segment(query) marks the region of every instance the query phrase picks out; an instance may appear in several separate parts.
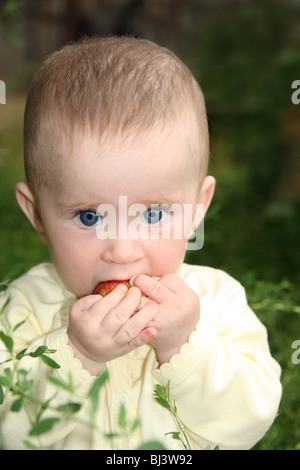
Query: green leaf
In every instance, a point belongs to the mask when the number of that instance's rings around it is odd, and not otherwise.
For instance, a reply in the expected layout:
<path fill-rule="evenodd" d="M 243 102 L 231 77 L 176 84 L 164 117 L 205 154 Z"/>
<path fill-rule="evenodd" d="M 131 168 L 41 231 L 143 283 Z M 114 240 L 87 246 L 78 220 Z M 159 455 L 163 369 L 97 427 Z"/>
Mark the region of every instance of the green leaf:
<path fill-rule="evenodd" d="M 158 441 L 148 441 L 139 446 L 137 450 L 166 450 L 166 449 L 163 445 L 163 444 Z"/>
<path fill-rule="evenodd" d="M 25 320 L 27 319 L 23 320 L 15 325 L 13 329 L 13 333 L 14 332 L 27 321 Z"/>
<path fill-rule="evenodd" d="M 21 263 L 19 264 L 18 264 L 9 269 L 9 270 L 6 274 L 3 279 L 3 282 L 9 282 L 14 279 L 21 270 L 22 269 L 25 267 L 25 263 Z"/>
<path fill-rule="evenodd" d="M 56 422 L 60 421 L 60 418 L 56 417 L 52 417 L 54 418 L 46 418 L 38 422 L 34 425 L 33 426 L 29 434 L 32 436 L 36 436 L 50 431 Z"/>
<path fill-rule="evenodd" d="M 54 397 L 50 397 L 49 399 L 42 403 L 36 419 L 36 422 L 40 422 L 40 419 L 42 415 L 49 406 L 53 398 Z"/>
<path fill-rule="evenodd" d="M 10 336 L 6 335 L 2 330 L 0 333 L 0 338 L 3 342 L 8 351 L 11 353 L 13 352 L 13 344 L 14 346 L 13 340 Z"/>
<path fill-rule="evenodd" d="M 126 428 L 126 410 L 124 406 L 122 405 L 120 408 L 119 412 L 118 421 L 121 428 Z"/>
<path fill-rule="evenodd" d="M 180 436 L 180 432 L 168 432 L 164 434 L 167 435 L 172 434 L 172 438 L 176 440 L 181 440 Z"/>
<path fill-rule="evenodd" d="M 23 443 L 28 450 L 39 450 L 39 448 L 35 445 L 29 441 L 28 440 L 24 440 Z"/>
<path fill-rule="evenodd" d="M 33 390 L 34 386 L 34 382 L 33 380 L 29 380 L 25 379 L 22 383 L 24 393 L 25 392 L 29 392 Z"/>
<path fill-rule="evenodd" d="M 133 422 L 131 427 L 130 432 L 133 432 L 141 423 L 139 418 L 136 418 Z"/>
<path fill-rule="evenodd" d="M 55 369 L 59 369 L 60 367 L 60 365 L 51 358 L 50 358 L 44 354 L 43 353 L 40 357 L 48 366 Z"/>
<path fill-rule="evenodd" d="M 173 410 L 176 415 L 177 413 L 177 408 L 175 404 L 175 400 L 174 399 Z"/>
<path fill-rule="evenodd" d="M 11 411 L 16 412 L 20 411 L 20 408 L 21 410 L 23 400 L 22 397 L 17 399 L 12 403 L 10 410 L 11 408 Z"/>
<path fill-rule="evenodd" d="M 158 384 L 156 386 L 155 393 L 160 397 L 165 398 L 167 397 L 165 388 L 162 386 Z"/>
<path fill-rule="evenodd" d="M 161 405 L 165 408 L 169 410 L 171 409 L 170 406 L 170 404 L 163 398 L 159 397 L 155 397 L 155 400 Z"/>
<path fill-rule="evenodd" d="M 99 398 L 99 392 L 101 388 L 104 384 L 108 378 L 108 371 L 105 369 L 101 374 L 94 382 L 88 393 L 89 398 L 91 399 L 92 411 L 94 412 L 97 410 Z"/>
<path fill-rule="evenodd" d="M 26 348 L 22 350 L 16 355 L 16 359 L 19 360 L 23 357 L 24 357 L 27 350 L 27 348 Z"/>
<path fill-rule="evenodd" d="M 4 398 L 4 391 L 0 383 L 0 405 L 3 404 Z"/>
<path fill-rule="evenodd" d="M 8 377 L 0 376 L 0 385 L 2 385 L 9 388 L 12 386 L 12 382 L 11 381 Z"/>
<path fill-rule="evenodd" d="M 5 310 L 7 306 L 10 302 L 11 301 L 11 297 L 10 294 L 1 308 L 0 313 L 0 314 L 4 313 Z M 0 291 L 1 293 L 1 290 L 5 290 L 3 289 L 1 289 L 1 287 L 3 287 L 0 283 Z"/>
<path fill-rule="evenodd" d="M 44 345 L 40 346 L 33 352 L 30 352 L 28 355 L 31 357 L 38 357 L 45 353 L 47 351 L 48 347 Z"/>
<path fill-rule="evenodd" d="M 13 381 L 12 372 L 10 368 L 6 368 L 4 371 L 5 377 L 0 377 L 0 383 L 7 386 L 8 388 L 12 388 L 13 386 Z M 7 385 L 4 383 L 2 383 L 2 378 L 7 380 Z"/>
<path fill-rule="evenodd" d="M 104 435 L 107 439 L 111 439 L 115 437 L 117 437 L 120 435 L 117 433 L 112 432 L 110 433 L 104 433 Z"/>
<path fill-rule="evenodd" d="M 67 414 L 71 414 L 76 413 L 81 409 L 81 404 L 79 403 L 74 402 L 71 402 L 64 404 L 57 407 L 56 410 L 63 413 Z"/>
<path fill-rule="evenodd" d="M 73 388 L 72 384 L 69 384 L 63 380 L 57 377 L 50 376 L 49 375 L 48 380 L 55 385 L 64 389 L 68 391 L 73 392 Z"/>

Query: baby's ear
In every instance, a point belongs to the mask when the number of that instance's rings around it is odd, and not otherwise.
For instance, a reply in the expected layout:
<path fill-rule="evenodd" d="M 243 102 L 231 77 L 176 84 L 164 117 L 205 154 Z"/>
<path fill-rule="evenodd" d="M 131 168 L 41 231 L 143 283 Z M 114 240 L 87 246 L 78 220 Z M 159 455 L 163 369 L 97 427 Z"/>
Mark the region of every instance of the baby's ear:
<path fill-rule="evenodd" d="M 18 203 L 20 207 L 27 217 L 33 226 L 38 232 L 42 240 L 46 242 L 45 234 L 42 223 L 39 211 L 36 202 L 35 198 L 32 191 L 27 183 L 23 182 L 19 182 L 16 186 L 16 198 Z"/>
<path fill-rule="evenodd" d="M 215 178 L 211 176 L 206 176 L 203 182 L 198 198 L 197 203 L 198 207 L 196 209 L 194 216 L 192 227 L 193 232 L 196 230 L 202 221 L 208 209 L 210 204 L 213 197 L 215 186 Z"/>
<path fill-rule="evenodd" d="M 210 176 L 205 177 L 205 178 L 201 188 L 199 197 L 198 202 L 198 204 L 203 204 L 204 206 L 204 215 L 205 215 L 208 209 L 214 194 L 215 186 L 215 178 L 211 176 Z"/>

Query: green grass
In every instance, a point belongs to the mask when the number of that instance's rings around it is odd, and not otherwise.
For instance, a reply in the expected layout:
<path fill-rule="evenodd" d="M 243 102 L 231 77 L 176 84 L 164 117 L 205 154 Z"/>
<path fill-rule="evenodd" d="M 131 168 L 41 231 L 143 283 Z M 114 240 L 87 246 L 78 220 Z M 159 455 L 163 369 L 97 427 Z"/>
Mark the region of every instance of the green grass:
<path fill-rule="evenodd" d="M 23 159 L 22 120 L 24 105 L 24 96 L 7 96 L 7 104 L 0 107 L 0 210 L 1 217 L 0 248 L 0 276 L 3 277 L 10 267 L 16 264 L 23 263 L 29 268 L 34 265 L 49 258 L 47 247 L 40 240 L 37 234 L 23 213 L 18 207 L 15 196 L 15 186 L 18 181 L 24 180 Z"/>

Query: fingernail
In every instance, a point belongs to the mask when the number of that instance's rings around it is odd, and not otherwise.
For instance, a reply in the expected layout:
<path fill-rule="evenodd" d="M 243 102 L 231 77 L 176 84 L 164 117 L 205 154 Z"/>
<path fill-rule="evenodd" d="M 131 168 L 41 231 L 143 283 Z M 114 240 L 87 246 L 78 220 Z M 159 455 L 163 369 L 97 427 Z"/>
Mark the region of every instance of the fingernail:
<path fill-rule="evenodd" d="M 132 287 L 133 285 L 134 280 L 137 275 L 135 275 L 131 277 L 129 281 L 130 286 Z"/>
<path fill-rule="evenodd" d="M 116 287 L 118 288 L 124 290 L 122 291 L 126 291 L 129 289 L 125 286 L 127 285 L 121 284 L 120 284 Z"/>
<path fill-rule="evenodd" d="M 140 289 L 139 289 L 136 287 L 131 287 L 130 290 L 130 292 L 136 294 L 140 296 L 141 292 Z"/>

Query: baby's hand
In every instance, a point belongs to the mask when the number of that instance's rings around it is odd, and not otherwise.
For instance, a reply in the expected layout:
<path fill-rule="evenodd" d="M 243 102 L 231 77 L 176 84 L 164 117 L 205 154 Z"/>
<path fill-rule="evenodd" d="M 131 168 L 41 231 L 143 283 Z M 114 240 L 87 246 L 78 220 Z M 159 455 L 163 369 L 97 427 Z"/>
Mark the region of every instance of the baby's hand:
<path fill-rule="evenodd" d="M 158 304 L 158 314 L 152 319 L 148 325 L 156 330 L 157 334 L 149 343 L 155 348 L 158 361 L 162 364 L 167 361 L 175 354 L 179 352 L 181 346 L 188 341 L 190 335 L 195 328 L 200 318 L 200 303 L 198 295 L 191 289 L 190 289 L 180 277 L 175 274 L 168 274 L 163 276 L 158 280 L 145 275 L 138 275 L 133 280 L 133 284 L 138 287 L 148 297 L 153 300 Z"/>
<path fill-rule="evenodd" d="M 128 290 L 126 286 L 120 285 L 104 298 L 98 295 L 90 295 L 82 298 L 75 302 L 70 310 L 68 332 L 69 344 L 73 349 L 75 357 L 81 360 L 84 368 L 94 375 L 98 374 L 104 366 L 106 362 L 126 354 L 142 345 L 150 342 L 157 335 L 154 327 L 149 325 L 157 313 L 158 308 L 156 303 L 149 299 L 136 313 L 136 309 L 140 306 L 141 292 L 138 288 L 133 287 Z"/>

